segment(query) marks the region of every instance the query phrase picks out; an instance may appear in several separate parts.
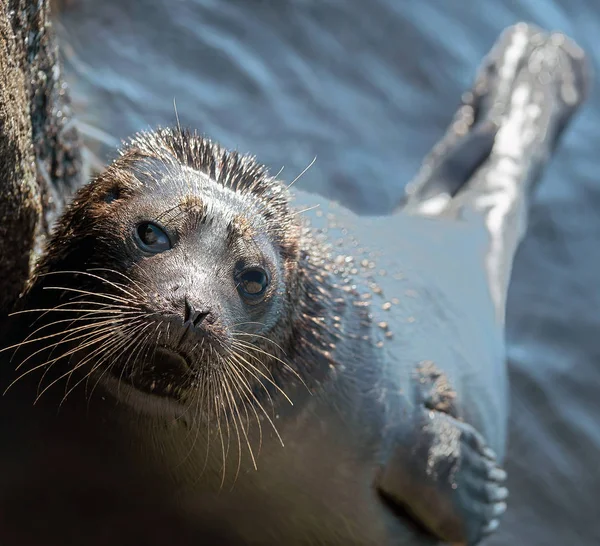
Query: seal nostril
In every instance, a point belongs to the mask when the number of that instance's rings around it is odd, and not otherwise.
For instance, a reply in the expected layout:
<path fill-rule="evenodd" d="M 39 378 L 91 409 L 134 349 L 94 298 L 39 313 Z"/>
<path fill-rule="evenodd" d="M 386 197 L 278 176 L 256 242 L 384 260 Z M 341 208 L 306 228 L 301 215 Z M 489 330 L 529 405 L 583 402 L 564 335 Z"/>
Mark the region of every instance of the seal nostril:
<path fill-rule="evenodd" d="M 196 314 L 192 321 L 193 325 L 197 327 L 198 326 L 200 325 L 209 314 L 209 312 L 205 311 L 201 311 L 203 312 L 196 312 Z"/>
<path fill-rule="evenodd" d="M 185 297 L 184 302 L 184 323 L 187 323 L 191 321 L 193 316 L 195 315 L 195 311 L 192 305 L 188 299 L 189 298 Z"/>
<path fill-rule="evenodd" d="M 208 316 L 211 313 L 207 311 L 197 311 L 187 297 L 186 297 L 184 301 L 184 324 L 190 324 L 195 327 L 199 326 Z"/>

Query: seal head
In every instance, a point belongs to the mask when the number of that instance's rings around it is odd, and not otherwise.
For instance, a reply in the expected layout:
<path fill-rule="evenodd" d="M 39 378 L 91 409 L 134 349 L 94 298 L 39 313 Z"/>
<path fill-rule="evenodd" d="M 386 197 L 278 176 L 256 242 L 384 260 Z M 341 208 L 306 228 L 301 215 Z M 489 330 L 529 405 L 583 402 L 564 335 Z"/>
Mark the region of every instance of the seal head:
<path fill-rule="evenodd" d="M 164 130 L 137 136 L 122 152 L 118 159 L 92 183 L 81 189 L 57 226 L 33 288 L 36 304 L 44 297 L 46 309 L 72 313 L 74 321 L 58 321 L 48 326 L 63 343 L 63 355 L 77 361 L 68 365 L 99 376 L 104 384 L 140 407 L 160 397 L 185 406 L 197 398 L 199 390 L 213 389 L 206 399 L 218 400 L 230 409 L 277 388 L 282 374 L 305 375 L 296 365 L 282 357 L 286 347 L 304 345 L 295 338 L 304 321 L 319 313 L 318 306 L 308 310 L 299 290 L 310 291 L 310 283 L 303 279 L 299 242 L 302 227 L 289 207 L 287 190 L 250 157 L 226 151 L 210 141 L 180 130 Z"/>

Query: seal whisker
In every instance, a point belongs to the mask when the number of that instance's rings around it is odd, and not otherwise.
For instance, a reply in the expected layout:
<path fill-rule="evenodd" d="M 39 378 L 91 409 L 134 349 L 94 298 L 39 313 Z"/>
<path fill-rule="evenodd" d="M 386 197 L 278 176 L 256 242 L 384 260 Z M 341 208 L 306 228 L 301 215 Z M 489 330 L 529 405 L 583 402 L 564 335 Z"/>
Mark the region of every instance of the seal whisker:
<path fill-rule="evenodd" d="M 252 358 L 262 364 L 264 364 L 260 358 L 256 355 L 251 352 L 255 351 L 268 357 L 272 358 L 281 364 L 299 380 L 306 389 L 310 391 L 308 386 L 298 371 L 294 369 L 291 365 L 275 355 L 271 353 L 267 352 L 259 347 L 251 344 L 242 344 L 242 347 L 246 348 L 250 352 L 246 353 Z"/>
<path fill-rule="evenodd" d="M 76 368 L 71 370 L 65 389 L 65 393 L 60 404 L 64 403 L 68 397 L 79 385 L 85 381 L 85 392 L 88 405 L 91 398 L 91 393 L 88 394 L 88 384 L 89 380 L 97 370 L 121 348 L 127 345 L 135 333 L 146 324 L 141 319 L 132 324 L 128 323 L 122 326 L 115 332 L 109 340 L 111 343 L 104 345 L 87 356 Z M 74 371 L 100 355 L 103 355 L 92 367 L 88 372 L 67 391 L 68 384 Z M 109 370 L 113 366 L 108 364 L 101 376 Z M 115 339 L 115 333 L 120 334 L 119 339 Z"/>
<path fill-rule="evenodd" d="M 26 309 L 13 312 L 8 315 L 10 317 L 30 313 L 38 312 L 45 313 L 30 325 L 31 326 L 46 314 L 50 312 L 76 312 L 80 310 L 78 308 L 72 309 L 63 309 L 69 305 L 94 305 L 102 309 L 106 308 L 125 309 L 130 310 L 133 308 L 128 305 L 111 304 L 104 302 L 96 302 L 87 300 L 81 301 L 77 298 L 82 298 L 86 295 L 81 295 L 74 298 L 73 300 L 63 303 L 51 308 L 42 308 Z"/>
<path fill-rule="evenodd" d="M 225 399 L 227 406 L 226 414 L 231 417 L 237 438 L 238 458 L 237 466 L 231 487 L 232 490 L 238 477 L 241 467 L 242 450 L 241 445 L 241 438 L 238 423 L 238 419 L 239 415 L 229 380 L 229 375 L 226 371 L 228 366 L 224 365 L 222 369 L 223 371 L 221 377 L 223 384 L 223 390 L 225 394 Z M 247 440 L 247 435 L 242 425 L 242 428 Z M 254 461 L 253 453 L 252 455 L 252 460 Z M 240 426 L 241 424 L 241 418 L 240 420 Z M 251 450 L 250 445 L 249 448 Z"/>
<path fill-rule="evenodd" d="M 69 377 L 73 372 L 83 367 L 83 364 L 79 363 L 52 382 L 40 392 L 42 382 L 48 372 L 60 359 L 76 353 L 78 351 L 73 351 L 72 353 L 63 355 L 51 361 L 46 362 L 44 365 L 46 368 L 38 384 L 38 393 L 34 401 L 34 404 L 38 402 L 42 395 L 53 385 L 65 377 Z M 90 347 L 98 343 L 101 343 L 105 341 L 110 341 L 112 337 L 112 332 L 106 332 L 106 333 L 91 340 L 87 343 L 82 344 L 77 350 L 82 350 Z M 63 398 L 59 404 L 59 408 L 60 408 L 65 397 L 63 395 Z M 101 349 L 104 345 L 100 345 Z"/>
<path fill-rule="evenodd" d="M 103 271 L 112 273 L 120 276 L 130 283 L 133 283 L 134 287 L 138 290 L 136 294 L 144 297 L 147 295 L 143 285 L 141 285 L 136 281 L 122 272 L 111 268 L 105 268 L 107 267 L 102 268 L 96 267 L 98 268 L 91 268 L 87 271 Z M 121 284 L 120 282 L 116 284 Z"/>
<path fill-rule="evenodd" d="M 254 393 L 252 393 L 254 398 L 256 401 L 262 413 L 263 413 L 273 429 L 273 430 L 280 442 L 283 448 L 284 447 L 284 443 L 278 431 L 278 430 L 273 421 L 264 407 L 260 402 Z M 237 359 L 237 355 L 231 355 L 231 359 L 232 357 L 240 367 L 241 366 L 247 373 L 253 374 L 246 369 Z M 260 383 L 266 391 L 266 388 L 262 382 Z M 268 393 L 270 398 L 270 396 L 267 389 L 267 395 Z"/>
<path fill-rule="evenodd" d="M 60 330 L 60 331 L 24 341 L 8 347 L 2 350 L 18 349 L 24 346 L 61 336 L 65 336 L 93 329 L 98 326 L 124 322 L 131 319 L 129 317 L 123 318 L 115 318 L 110 316 L 106 318 L 102 317 L 102 320 L 96 320 L 91 323 Z M 37 354 L 42 351 L 50 348 L 57 344 L 60 344 L 64 342 L 65 338 L 61 338 L 58 342 L 47 345 L 27 357 L 28 358 Z M 74 339 L 65 339 L 68 341 Z"/>
<path fill-rule="evenodd" d="M 241 366 L 246 373 L 251 375 L 258 383 L 261 386 L 270 402 L 271 407 L 274 407 L 274 402 L 270 392 L 266 385 L 263 382 L 260 377 L 253 372 L 254 366 L 249 370 L 238 361 L 243 357 L 240 355 L 247 353 L 246 349 L 237 347 L 233 347 L 235 352 L 230 357 L 234 358 L 238 366 Z M 270 373 L 270 369 L 266 368 L 266 372 Z"/>
<path fill-rule="evenodd" d="M 139 340 L 138 346 L 131 351 L 134 356 L 131 360 L 131 366 L 138 366 L 141 373 L 145 372 L 148 361 L 147 355 L 152 346 L 146 342 L 153 336 L 148 332 L 154 324 L 155 328 L 154 333 L 154 337 L 160 328 L 160 322 L 155 323 L 149 323 L 149 328 L 144 330 Z M 124 366 L 121 371 L 125 370 Z M 157 347 L 155 343 L 153 347 Z M 121 373 L 121 378 L 123 377 Z"/>
<path fill-rule="evenodd" d="M 94 334 L 99 334 L 111 330 L 120 323 L 113 320 L 108 320 L 86 326 L 86 330 L 82 335 L 78 335 L 74 337 L 69 337 L 78 332 L 73 331 L 69 332 L 60 332 L 66 335 L 58 342 L 45 346 L 26 357 L 16 368 L 16 370 L 20 369 L 29 359 L 42 352 L 50 350 L 54 351 L 58 345 L 60 345 L 81 339 L 82 340 L 93 338 L 93 335 L 89 336 L 91 331 Z M 70 350 L 77 351 L 81 345 L 77 345 L 76 347 Z M 101 329 L 92 329 L 92 327 L 96 327 L 101 325 Z M 64 353 L 59 359 L 71 353 Z M 80 327 L 72 330 L 77 330 L 84 327 Z"/>
<path fill-rule="evenodd" d="M 44 277 L 54 275 L 68 274 L 77 275 L 82 275 L 87 276 L 100 281 L 106 283 L 129 296 L 135 301 L 135 293 L 132 294 L 122 283 L 116 283 L 98 275 L 93 274 L 88 271 L 78 271 L 64 270 L 62 271 L 55 271 L 43 273 L 38 274 L 40 277 Z"/>
<path fill-rule="evenodd" d="M 38 393 L 34 403 L 35 404 L 47 390 L 60 381 L 65 378 L 67 378 L 67 383 L 65 389 L 68 387 L 68 380 L 76 370 L 83 368 L 94 356 L 95 354 L 110 350 L 115 343 L 110 343 L 101 345 L 95 349 L 89 354 L 82 361 L 78 362 L 75 366 L 52 381 L 46 387 L 40 391 L 39 390 L 42 381 L 46 374 L 45 371 L 38 385 Z M 114 340 L 114 331 L 110 331 L 105 339 L 110 341 Z M 62 400 L 59 406 L 62 405 Z"/>
<path fill-rule="evenodd" d="M 237 367 L 237 363 L 233 363 L 232 372 L 237 376 L 237 389 L 246 399 L 255 416 L 259 435 L 257 458 L 262 449 L 263 439 L 263 432 L 261 420 L 255 406 L 261 406 L 262 405 L 260 401 L 253 391 L 250 384 Z M 247 418 L 249 423 L 249 415 Z M 247 413 L 246 405 L 243 406 L 245 407 Z"/>
<path fill-rule="evenodd" d="M 292 216 L 298 216 L 303 214 L 312 210 L 314 210 L 320 207 L 320 203 L 316 205 L 312 206 L 304 209 L 296 210 L 289 214 Z"/>
<path fill-rule="evenodd" d="M 103 365 L 105 361 L 115 354 L 116 352 L 129 343 L 135 332 L 145 325 L 140 321 L 133 325 L 128 324 L 126 328 L 121 329 L 122 338 L 93 351 L 81 364 L 83 365 L 94 358 L 96 358 L 100 355 L 104 355 L 92 368 L 89 372 L 70 388 L 68 386 L 73 374 L 79 366 L 71 370 L 65 386 L 65 392 L 60 404 L 61 405 L 75 388 L 92 375 L 99 367 Z M 86 395 L 87 393 L 87 380 L 86 382 Z"/>
<path fill-rule="evenodd" d="M 210 402 L 217 396 L 213 378 L 214 371 L 212 365 L 210 368 L 201 370 L 196 377 L 200 387 L 195 396 L 191 398 L 186 407 L 186 413 L 191 407 L 193 402 L 195 402 L 195 414 L 192 420 L 192 426 L 186 436 L 186 440 L 193 429 L 195 432 L 195 436 L 185 457 L 179 464 L 183 464 L 191 454 L 198 440 L 200 433 L 201 413 L 206 417 L 206 439 L 205 460 L 200 474 L 204 473 L 209 460 L 211 432 L 211 421 L 213 412 L 210 409 Z M 200 346 L 202 351 L 199 359 L 203 361 L 206 350 L 201 342 Z"/>
<path fill-rule="evenodd" d="M 229 434 L 229 424 L 223 401 L 223 384 L 217 367 L 213 366 L 210 370 L 210 381 L 214 388 L 213 399 L 214 410 L 217 421 L 217 430 L 220 438 L 222 461 L 222 468 L 220 490 L 224 486 L 226 475 L 226 463 L 229 450 L 230 439 Z M 227 437 L 227 443 L 225 443 L 223 432 L 223 419 L 225 422 Z M 209 349 L 211 361 L 214 357 L 214 349 L 211 345 Z"/>
<path fill-rule="evenodd" d="M 60 354 L 58 357 L 50 358 L 51 353 L 44 363 L 36 366 L 23 373 L 20 377 L 22 377 L 27 374 L 41 368 L 46 367 L 44 372 L 40 381 L 42 381 L 46 374 L 53 365 L 60 360 L 74 354 L 78 351 L 88 346 L 85 341 L 81 341 L 77 346 L 66 352 Z M 110 326 L 102 329 L 96 332 L 91 336 L 81 336 L 82 338 L 94 343 L 102 336 L 102 340 L 107 339 L 113 334 Z M 26 362 L 24 361 L 19 365 L 18 369 Z"/>
<path fill-rule="evenodd" d="M 138 311 L 121 311 L 101 308 L 99 309 L 59 309 L 58 313 L 69 312 L 83 314 L 81 317 L 62 319 L 47 323 L 40 327 L 30 334 L 22 341 L 1 349 L 0 352 L 7 351 L 18 347 L 24 345 L 59 335 L 65 331 L 63 330 L 50 335 L 33 339 L 30 338 L 40 331 L 60 323 L 67 322 L 75 323 L 78 320 L 89 319 L 89 320 L 101 318 L 111 319 L 113 314 L 118 316 L 127 315 L 133 315 L 138 314 Z M 54 309 L 50 309 L 52 312 Z"/>
<path fill-rule="evenodd" d="M 279 344 L 273 340 L 265 336 L 259 334 L 253 333 L 249 333 L 238 331 L 233 331 L 231 336 L 244 336 L 261 339 L 274 345 L 286 356 L 286 351 Z M 237 325 L 246 324 L 258 324 L 262 326 L 265 325 L 261 323 L 257 323 L 250 322 L 246 323 L 240 323 Z"/>
<path fill-rule="evenodd" d="M 250 405 L 251 408 L 256 418 L 259 432 L 259 447 L 258 452 L 259 454 L 262 447 L 262 439 L 263 435 L 262 430 L 262 426 L 257 412 L 252 401 L 248 395 L 248 392 L 252 392 L 248 383 L 238 369 L 235 362 L 230 359 L 227 359 L 227 366 L 226 368 L 232 379 L 232 383 L 236 391 L 240 397 L 244 397 L 249 404 L 243 406 L 246 417 L 246 422 L 249 428 L 250 418 L 248 412 L 247 406 Z M 246 431 L 245 434 L 246 439 L 255 470 L 257 469 L 256 459 L 255 458 Z M 254 399 L 257 403 L 256 397 L 254 395 Z"/>
<path fill-rule="evenodd" d="M 50 359 L 59 345 L 55 344 L 54 346 L 50 346 L 48 347 L 52 347 L 47 357 L 46 356 L 46 360 Z M 42 376 L 38 385 L 39 386 L 42 382 L 51 367 L 47 367 Z M 93 325 L 97 326 L 99 324 L 98 322 Z M 63 333 L 67 334 L 67 330 Z"/>
<path fill-rule="evenodd" d="M 70 299 L 70 301 L 57 305 L 53 308 L 31 309 L 27 309 L 14 314 L 20 314 L 36 312 L 40 312 L 42 314 L 29 324 L 29 328 L 31 328 L 51 312 L 65 313 L 79 313 L 83 312 L 92 314 L 93 313 L 102 314 L 105 310 L 133 312 L 131 306 L 125 306 L 118 304 L 108 303 L 104 301 L 98 302 L 82 300 L 86 295 L 79 295 Z M 76 307 L 86 305 L 96 306 L 96 309 L 91 309 Z M 67 306 L 76 306 L 72 309 L 66 309 Z"/>
<path fill-rule="evenodd" d="M 93 316 L 94 321 L 85 326 L 100 326 L 109 322 L 111 322 L 116 325 L 121 324 L 125 324 L 131 321 L 136 321 L 142 314 L 138 312 L 132 312 L 132 316 L 126 316 L 119 319 L 111 316 L 112 315 L 104 316 L 103 315 L 97 316 Z M 71 326 L 81 319 L 86 317 L 88 315 L 83 315 L 83 317 L 77 317 L 71 321 L 67 329 L 63 328 L 60 333 L 64 333 L 66 335 L 66 339 L 69 341 L 71 333 L 75 331 Z M 51 349 L 48 358 L 52 356 L 52 355 L 59 345 L 55 344 Z M 123 313 L 123 315 L 128 315 L 128 313 Z"/>
<path fill-rule="evenodd" d="M 0 352 L 9 349 L 15 348 L 15 351 L 11 357 L 11 362 L 15 356 L 19 348 L 20 348 L 27 344 L 36 342 L 68 332 L 71 329 L 64 330 L 47 336 L 30 339 L 42 330 L 63 323 L 69 323 L 69 327 L 76 322 L 86 320 L 94 321 L 96 322 L 100 320 L 112 320 L 113 318 L 110 313 L 109 315 L 103 314 L 103 311 L 94 311 L 92 312 L 88 312 L 80 317 L 57 320 L 46 324 L 38 328 L 32 332 L 22 341 L 15 345 L 1 349 Z M 97 314 L 100 316 L 95 316 Z"/>
<path fill-rule="evenodd" d="M 207 373 L 203 371 L 202 374 L 200 397 L 197 397 L 195 420 L 192 422 L 196 424 L 195 428 L 196 433 L 189 454 L 199 439 L 200 429 L 201 414 L 204 413 L 206 420 L 206 441 L 205 458 L 201 473 L 204 473 L 209 462 L 211 433 L 211 423 L 212 413 L 209 407 L 209 402 L 214 389 L 211 383 L 211 373 Z M 205 349 L 203 346 L 201 358 L 203 358 L 205 353 Z"/>
<path fill-rule="evenodd" d="M 103 293 L 95 293 L 87 291 L 80 289 L 76 289 L 68 287 L 60 286 L 44 286 L 42 290 L 55 290 L 63 292 L 70 292 L 89 295 L 125 304 L 135 304 L 132 306 L 138 307 L 137 301 L 133 300 L 129 300 L 122 297 L 111 294 Z"/>
<path fill-rule="evenodd" d="M 289 190 L 303 175 L 313 166 L 317 159 L 316 155 L 311 162 L 303 169 L 303 171 L 286 186 L 286 189 Z"/>
<path fill-rule="evenodd" d="M 173 99 L 173 103 L 174 111 L 176 119 L 177 129 L 180 134 L 182 133 L 182 130 L 177 108 L 175 96 Z"/>
<path fill-rule="evenodd" d="M 128 368 L 130 362 L 133 364 L 140 361 L 141 357 L 141 352 L 147 339 L 143 334 L 152 326 L 152 322 L 148 322 L 145 327 L 135 334 L 135 338 L 131 340 L 129 355 L 121 367 L 118 380 L 117 393 L 120 393 L 121 384 L 123 380 L 123 376 Z"/>
<path fill-rule="evenodd" d="M 149 340 L 154 340 L 154 338 L 158 339 L 161 326 L 161 322 L 158 322 L 155 329 L 153 334 L 147 333 L 142 344 L 142 349 L 143 353 L 140 351 L 140 356 L 142 363 L 142 371 L 146 367 L 147 363 L 154 361 L 158 344 L 154 342 L 152 343 L 148 343 Z M 149 356 L 152 350 L 152 355 L 150 358 Z"/>
<path fill-rule="evenodd" d="M 142 361 L 142 354 L 141 354 L 148 337 L 143 334 L 152 326 L 152 322 L 147 322 L 136 334 L 134 339 L 132 334 L 130 338 L 130 349 L 128 357 L 121 366 L 121 370 L 119 376 L 119 385 L 123 378 L 123 376 L 130 364 L 133 365 L 137 362 Z"/>
<path fill-rule="evenodd" d="M 251 351 L 255 351 L 268 357 L 272 358 L 283 365 L 285 368 L 295 375 L 296 378 L 301 381 L 304 386 L 308 389 L 308 387 L 302 378 L 297 371 L 292 368 L 288 363 L 284 361 L 280 358 L 250 343 L 245 342 L 240 340 L 235 340 L 235 343 L 238 347 L 248 349 L 248 352 L 244 353 L 261 363 L 264 363 L 255 355 L 253 355 Z"/>
<path fill-rule="evenodd" d="M 102 326 L 109 327 L 114 324 L 126 321 L 128 319 L 111 319 L 106 321 L 94 322 L 94 323 L 76 327 L 66 331 L 62 331 L 55 334 L 44 336 L 43 337 L 28 341 L 23 344 L 28 344 L 40 341 L 61 335 L 65 335 L 58 342 L 47 345 L 37 350 L 26 357 L 15 369 L 15 371 L 19 369 L 31 358 L 44 351 L 61 344 L 87 337 L 88 335 L 87 331 L 95 331 L 94 329 L 98 326 Z M 82 335 L 71 338 L 69 336 L 75 333 L 84 331 Z"/>
<path fill-rule="evenodd" d="M 243 322 L 238 322 L 232 325 L 232 328 L 235 328 L 239 326 L 246 325 L 257 325 L 263 327 L 267 326 L 264 322 L 256 321 L 245 321 Z M 232 332 L 235 333 L 235 330 Z M 241 332 L 239 333 L 243 333 L 245 332 Z M 250 335 L 252 334 L 247 334 Z"/>
<path fill-rule="evenodd" d="M 100 375 L 97 379 L 89 394 L 87 394 L 87 390 L 89 385 L 88 382 L 92 375 L 92 371 L 88 375 L 88 380 L 86 380 L 86 392 L 88 401 L 88 405 L 91 400 L 93 394 L 97 386 L 100 382 L 103 376 L 113 367 L 109 365 L 110 366 L 106 366 Z M 144 324 L 141 325 L 145 327 L 140 328 L 140 333 L 142 336 L 146 329 Z M 122 368 L 119 382 L 117 388 L 119 388 L 122 377 L 123 370 Z M 151 325 L 153 323 L 146 323 L 147 325 Z M 131 339 L 132 335 L 129 335 L 128 338 Z"/>
<path fill-rule="evenodd" d="M 237 357 L 241 359 L 249 368 L 244 367 L 250 374 L 252 369 L 253 370 L 260 375 L 265 379 L 279 391 L 293 407 L 293 402 L 281 387 L 271 378 L 262 371 L 247 360 L 238 352 Z M 253 356 L 248 353 L 242 353 L 249 356 Z M 260 379 L 255 376 L 257 379 Z M 240 363 L 240 365 L 244 365 Z"/>
<path fill-rule="evenodd" d="M 155 357 L 158 344 L 154 342 L 155 343 L 148 343 L 149 340 L 159 339 L 160 335 L 161 322 L 157 322 L 156 327 L 153 334 L 147 333 L 142 344 L 143 348 L 143 353 L 140 354 L 141 359 L 143 368 L 145 367 L 148 361 L 152 361 Z M 150 351 L 153 351 L 152 356 L 149 358 Z"/>
<path fill-rule="evenodd" d="M 200 417 L 205 400 L 208 381 L 204 377 L 204 381 L 198 380 L 201 386 L 200 390 L 196 392 L 194 396 L 187 401 L 184 412 L 175 419 L 177 420 L 181 419 L 191 411 L 193 405 L 195 411 L 191 419 L 191 426 L 188 427 L 188 431 L 185 437 L 186 441 L 190 439 L 190 435 L 194 430 L 195 434 L 193 440 L 191 440 L 190 445 L 185 455 L 176 466 L 178 467 L 184 464 L 192 454 L 197 442 L 200 432 L 200 425 L 202 420 Z M 199 474 L 204 474 L 208 460 L 210 439 L 210 426 L 207 426 L 207 447 L 203 467 Z M 208 412 L 207 418 L 210 419 L 210 412 Z M 199 375 L 205 376 L 202 371 Z"/>
<path fill-rule="evenodd" d="M 215 373 L 218 374 L 218 379 L 219 393 L 218 398 L 222 417 L 225 423 L 226 429 L 227 441 L 226 445 L 225 458 L 223 462 L 224 468 L 229 457 L 229 452 L 231 445 L 230 416 L 232 417 L 227 410 L 227 405 L 226 386 L 223 375 L 223 367 L 220 356 L 213 351 L 211 346 L 211 351 L 213 354 L 213 359 L 216 355 L 217 364 L 215 367 Z"/>
<path fill-rule="evenodd" d="M 206 439 L 206 455 L 202 471 L 204 472 L 206 469 L 210 455 L 210 444 L 212 428 L 211 426 L 212 416 L 212 412 L 210 406 L 210 400 L 214 397 L 215 391 L 212 381 L 212 369 L 209 369 L 204 375 L 206 380 L 204 383 L 203 393 L 207 393 L 202 399 L 203 407 L 197 406 L 199 412 L 204 412 L 207 420 Z M 199 427 L 196 427 L 196 434 L 193 445 L 198 441 Z M 205 350 L 203 347 L 202 352 L 202 356 L 204 356 Z"/>
<path fill-rule="evenodd" d="M 231 381 L 231 386 L 234 391 L 234 400 L 241 402 L 244 399 L 251 402 L 244 391 L 239 387 L 239 373 L 236 374 L 235 364 L 226 359 L 226 365 L 225 369 Z M 246 418 L 243 420 L 240 412 L 240 404 L 236 402 L 235 406 L 240 422 L 244 424 L 243 430 L 246 442 L 249 442 L 248 432 L 250 431 L 250 417 L 247 404 L 241 404 Z M 249 445 L 250 454 L 255 468 L 256 470 L 256 461 L 251 446 Z M 249 404 L 257 418 L 258 416 L 256 410 L 251 403 Z M 262 433 L 259 426 L 259 436 L 262 444 Z"/>
<path fill-rule="evenodd" d="M 47 313 L 51 312 L 68 313 L 80 313 L 85 312 L 90 313 L 107 313 L 118 314 L 135 313 L 138 311 L 132 311 L 130 306 L 119 306 L 102 303 L 103 304 L 98 303 L 98 309 L 78 308 L 69 309 L 61 308 L 53 308 L 39 309 L 23 310 L 12 315 L 36 312 L 43 312 Z M 62 304 L 65 305 L 78 305 L 85 304 L 94 305 L 94 302 L 68 302 L 68 304 Z M 35 322 L 30 324 L 31 326 L 37 322 L 37 318 Z"/>
<path fill-rule="evenodd" d="M 91 369 L 67 392 L 65 394 L 60 404 L 65 403 L 69 395 L 85 380 L 85 387 L 84 391 L 86 399 L 86 407 L 88 412 L 90 408 L 90 404 L 93 392 L 98 383 L 100 382 L 102 377 L 111 370 L 112 366 L 110 364 L 105 366 L 104 369 L 98 378 L 91 391 L 88 395 L 89 381 L 90 379 L 95 373 L 99 369 L 104 366 L 104 356 L 103 361 L 93 364 Z"/>
<path fill-rule="evenodd" d="M 34 401 L 34 405 L 46 389 L 44 389 L 40 394 L 40 390 L 42 387 L 43 382 L 47 375 L 53 368 L 54 364 L 60 360 L 60 358 L 46 365 L 44 370 L 38 382 L 36 399 Z M 53 347 L 50 353 L 46 359 L 46 363 L 50 360 L 53 354 L 56 347 Z M 104 345 L 100 345 L 101 348 Z M 71 369 L 68 373 L 70 373 Z M 53 384 L 54 382 L 50 383 Z"/>
<path fill-rule="evenodd" d="M 209 460 L 210 454 L 210 447 L 212 427 L 211 428 L 213 417 L 212 412 L 210 409 L 210 400 L 215 394 L 215 389 L 212 380 L 212 368 L 208 373 L 204 374 L 206 381 L 204 382 L 203 395 L 203 407 L 198 406 L 198 411 L 204 412 L 207 420 L 207 435 L 206 452 L 205 463 L 203 467 L 203 471 L 205 470 Z M 199 432 L 199 427 L 196 427 L 196 434 L 194 443 L 198 440 Z M 202 354 L 204 357 L 205 348 L 202 348 Z"/>
<path fill-rule="evenodd" d="M 49 361 L 45 361 L 25 371 L 10 383 L 4 392 L 4 394 L 18 381 L 35 371 L 54 364 L 55 362 L 89 346 L 99 342 L 110 336 L 110 326 L 96 333 L 94 337 L 86 342 L 78 345 L 74 348 L 56 358 Z M 18 366 L 21 367 L 23 363 Z"/>
<path fill-rule="evenodd" d="M 223 413 L 221 410 L 222 404 L 222 397 L 221 393 L 222 389 L 222 383 L 219 381 L 214 381 L 213 376 L 214 372 L 214 368 L 211 368 L 211 375 L 210 382 L 216 391 L 213 400 L 214 408 L 217 420 L 217 428 L 220 438 L 222 457 L 222 471 L 220 489 L 222 489 L 225 481 L 226 469 L 226 452 L 221 421 Z M 213 350 L 211 345 L 210 350 L 212 358 Z"/>

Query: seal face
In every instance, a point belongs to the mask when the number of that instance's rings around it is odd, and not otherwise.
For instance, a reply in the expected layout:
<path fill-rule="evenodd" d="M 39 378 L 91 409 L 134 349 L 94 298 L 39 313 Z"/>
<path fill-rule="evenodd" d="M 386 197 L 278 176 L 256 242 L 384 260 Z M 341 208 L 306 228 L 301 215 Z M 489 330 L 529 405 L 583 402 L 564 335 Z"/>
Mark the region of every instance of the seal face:
<path fill-rule="evenodd" d="M 289 208 L 287 190 L 251 158 L 228 152 L 209 141 L 178 130 L 163 130 L 135 138 L 122 152 L 121 157 L 89 185 L 81 189 L 57 227 L 32 290 L 38 308 L 41 299 L 49 313 L 60 311 L 74 318 L 46 325 L 54 340 L 59 339 L 70 370 L 79 369 L 142 409 L 155 409 L 166 400 L 184 409 L 201 398 L 206 402 L 203 413 L 237 411 L 238 405 L 258 402 L 273 389 L 280 390 L 278 376 L 287 373 L 300 379 L 297 362 L 284 359 L 285 347 L 295 343 L 296 330 L 318 310 L 318 304 L 311 312 L 299 300 L 299 290 L 311 290 L 301 281 L 299 237 L 301 226 Z M 43 352 L 56 347 L 51 342 L 38 350 Z"/>

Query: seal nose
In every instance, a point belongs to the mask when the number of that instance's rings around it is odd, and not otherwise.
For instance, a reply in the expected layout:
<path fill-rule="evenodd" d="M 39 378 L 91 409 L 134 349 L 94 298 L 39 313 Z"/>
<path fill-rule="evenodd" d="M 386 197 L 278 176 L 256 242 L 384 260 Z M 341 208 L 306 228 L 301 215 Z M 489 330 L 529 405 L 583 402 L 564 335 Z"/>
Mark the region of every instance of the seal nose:
<path fill-rule="evenodd" d="M 194 327 L 198 327 L 208 316 L 210 312 L 205 310 L 201 311 L 197 310 L 187 297 L 186 297 L 184 301 L 184 325 L 190 325 Z"/>

